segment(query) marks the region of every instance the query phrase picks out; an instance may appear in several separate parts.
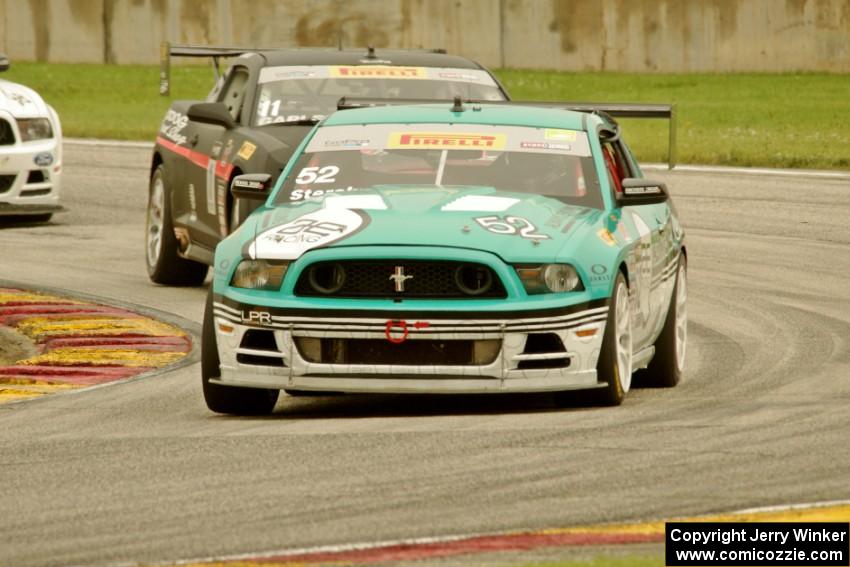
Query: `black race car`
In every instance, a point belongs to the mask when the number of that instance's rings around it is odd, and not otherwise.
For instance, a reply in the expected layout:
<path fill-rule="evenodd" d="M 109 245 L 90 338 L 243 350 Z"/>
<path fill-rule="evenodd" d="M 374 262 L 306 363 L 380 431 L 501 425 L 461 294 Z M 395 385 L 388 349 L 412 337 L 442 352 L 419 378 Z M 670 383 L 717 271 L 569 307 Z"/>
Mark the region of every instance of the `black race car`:
<path fill-rule="evenodd" d="M 438 50 L 355 50 L 299 49 L 263 51 L 246 51 L 223 48 L 204 48 L 191 53 L 215 57 L 233 57 L 227 70 L 205 101 L 174 101 L 162 122 L 152 157 L 146 228 L 146 253 L 148 274 L 153 282 L 174 285 L 200 285 L 204 280 L 216 245 L 263 201 L 234 201 L 229 190 L 232 178 L 243 173 L 267 173 L 277 177 L 302 139 L 318 121 L 336 110 L 341 97 L 365 97 L 449 100 L 458 95 L 464 99 L 500 101 L 509 99 L 505 91 L 489 71 L 473 61 Z"/>

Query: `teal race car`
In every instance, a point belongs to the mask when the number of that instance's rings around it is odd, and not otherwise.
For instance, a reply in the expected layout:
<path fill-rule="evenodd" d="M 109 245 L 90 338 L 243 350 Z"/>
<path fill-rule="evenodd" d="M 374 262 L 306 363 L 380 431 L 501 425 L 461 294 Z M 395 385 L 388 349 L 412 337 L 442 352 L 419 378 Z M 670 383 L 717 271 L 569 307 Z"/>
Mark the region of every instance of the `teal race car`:
<path fill-rule="evenodd" d="M 340 111 L 326 118 L 305 138 L 272 189 L 268 174 L 238 176 L 230 189 L 236 199 L 269 198 L 240 228 L 217 246 L 203 329 L 202 380 L 206 403 L 215 413 L 262 414 L 273 411 L 281 389 L 293 395 L 320 392 L 427 393 L 553 392 L 556 402 L 572 403 L 574 390 L 589 390 L 598 404 L 620 405 L 637 370 L 643 383 L 663 387 L 676 386 L 682 374 L 687 342 L 685 237 L 664 183 L 645 179 L 616 122 L 603 112 L 584 112 L 510 104 L 466 103 L 371 107 Z"/>

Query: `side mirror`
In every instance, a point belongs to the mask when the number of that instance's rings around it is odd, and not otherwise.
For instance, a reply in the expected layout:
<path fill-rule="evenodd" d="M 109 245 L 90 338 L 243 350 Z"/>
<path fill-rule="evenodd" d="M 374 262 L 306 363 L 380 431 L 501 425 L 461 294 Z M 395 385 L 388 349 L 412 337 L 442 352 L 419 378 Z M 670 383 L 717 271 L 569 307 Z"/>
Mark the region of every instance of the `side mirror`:
<path fill-rule="evenodd" d="M 227 108 L 225 104 L 220 102 L 205 102 L 203 103 L 196 103 L 188 108 L 187 115 L 190 120 L 201 123 L 223 126 L 228 129 L 234 128 L 236 124 Z"/>
<path fill-rule="evenodd" d="M 247 199 L 264 200 L 268 197 L 268 193 L 272 183 L 272 175 L 261 173 L 259 174 L 245 174 L 236 176 L 233 180 L 230 189 L 232 196 L 237 199 Z"/>
<path fill-rule="evenodd" d="M 10 67 L 10 61 L 6 55 L 4 54 L 0 54 L 0 72 L 8 70 Z"/>
<path fill-rule="evenodd" d="M 653 180 L 641 178 L 627 178 L 622 181 L 623 193 L 617 196 L 617 200 L 620 206 L 641 205 L 659 204 L 667 201 L 669 197 L 665 183 Z"/>

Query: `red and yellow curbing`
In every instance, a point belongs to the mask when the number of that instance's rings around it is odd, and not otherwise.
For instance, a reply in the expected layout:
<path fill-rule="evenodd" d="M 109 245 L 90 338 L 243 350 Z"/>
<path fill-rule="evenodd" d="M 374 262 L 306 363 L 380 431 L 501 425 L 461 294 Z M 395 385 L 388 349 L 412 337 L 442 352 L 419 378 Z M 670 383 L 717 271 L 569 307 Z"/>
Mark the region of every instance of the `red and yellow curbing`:
<path fill-rule="evenodd" d="M 205 566 L 217 565 L 233 567 L 321 564 L 351 565 L 440 559 L 453 556 L 489 554 L 503 552 L 513 552 L 544 548 L 649 543 L 664 543 L 665 521 L 646 522 L 583 526 L 536 531 L 470 536 L 454 536 L 392 542 L 365 543 L 276 552 L 250 557 L 214 558 L 181 563 L 182 565 Z M 850 522 L 850 502 L 822 505 L 818 504 L 738 512 L 729 514 L 673 519 L 688 522 Z"/>
<path fill-rule="evenodd" d="M 179 328 L 127 310 L 44 293 L 0 287 L 0 327 L 11 329 L 32 343 L 35 352 L 18 360 L 6 361 L 0 368 L 0 403 L 37 397 L 47 394 L 120 380 L 174 363 L 187 355 L 191 349 L 191 339 Z"/>

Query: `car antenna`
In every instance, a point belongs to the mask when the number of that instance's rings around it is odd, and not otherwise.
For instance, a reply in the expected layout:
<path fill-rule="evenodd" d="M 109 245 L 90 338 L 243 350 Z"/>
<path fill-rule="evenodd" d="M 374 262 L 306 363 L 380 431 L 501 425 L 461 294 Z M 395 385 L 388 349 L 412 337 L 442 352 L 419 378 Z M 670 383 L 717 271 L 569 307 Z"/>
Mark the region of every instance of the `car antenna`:
<path fill-rule="evenodd" d="M 461 96 L 455 95 L 454 97 L 453 106 L 451 110 L 453 112 L 464 112 L 465 110 L 464 105 L 463 107 Z"/>
<path fill-rule="evenodd" d="M 375 59 L 376 57 L 375 53 L 375 49 L 372 45 L 367 47 L 367 52 L 366 59 Z"/>

